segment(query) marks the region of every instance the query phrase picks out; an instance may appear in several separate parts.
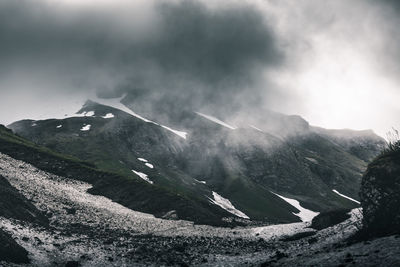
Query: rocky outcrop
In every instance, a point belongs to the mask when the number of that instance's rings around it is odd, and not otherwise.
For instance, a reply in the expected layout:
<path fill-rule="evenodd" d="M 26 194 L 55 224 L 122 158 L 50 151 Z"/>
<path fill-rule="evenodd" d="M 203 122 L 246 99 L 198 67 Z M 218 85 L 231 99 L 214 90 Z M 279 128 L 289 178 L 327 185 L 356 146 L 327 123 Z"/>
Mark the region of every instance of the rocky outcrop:
<path fill-rule="evenodd" d="M 312 223 L 310 227 L 317 230 L 321 230 L 335 225 L 340 223 L 350 218 L 350 213 L 349 215 L 350 210 L 344 209 L 340 209 L 342 210 L 334 210 L 325 212 L 321 212 L 320 214 L 313 218 Z"/>
<path fill-rule="evenodd" d="M 23 221 L 35 223 L 39 225 L 46 226 L 48 223 L 48 219 L 27 199 L 17 190 L 13 187 L 10 184 L 4 177 L 0 175 L 0 216 L 7 218 L 15 219 Z"/>
<path fill-rule="evenodd" d="M 19 264 L 22 263 L 29 263 L 30 261 L 28 257 L 28 253 L 24 248 L 17 244 L 13 238 L 7 233 L 0 229 L 0 264 L 1 266 L 1 261 L 3 261 L 15 263 Z"/>
<path fill-rule="evenodd" d="M 362 179 L 361 198 L 361 203 L 363 210 L 363 227 L 365 232 L 371 236 L 382 235 L 386 235 L 400 232 L 400 151 L 398 148 L 397 150 L 384 153 L 376 159 L 369 165 L 367 170 Z"/>

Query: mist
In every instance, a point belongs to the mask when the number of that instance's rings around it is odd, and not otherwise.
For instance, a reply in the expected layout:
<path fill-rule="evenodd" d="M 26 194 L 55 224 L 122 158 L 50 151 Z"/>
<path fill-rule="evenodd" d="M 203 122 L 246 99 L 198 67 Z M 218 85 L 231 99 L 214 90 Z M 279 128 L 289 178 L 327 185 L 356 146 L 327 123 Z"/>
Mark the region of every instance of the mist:
<path fill-rule="evenodd" d="M 329 128 L 372 129 L 382 135 L 393 126 L 398 126 L 400 92 L 398 88 L 399 83 L 397 15 L 399 11 L 397 1 L 383 1 L 379 4 L 373 1 L 293 1 L 222 1 L 217 4 L 210 1 L 82 1 L 54 1 L 5 0 L 0 3 L 0 122 L 6 124 L 25 118 L 35 118 L 36 113 L 45 114 L 61 103 L 74 109 L 82 100 L 95 93 L 102 97 L 116 97 L 124 93 L 143 94 L 156 105 L 161 101 L 170 101 L 184 109 L 195 111 L 207 111 L 213 115 L 228 114 L 232 117 L 270 109 L 284 113 L 301 115 L 312 124 Z"/>

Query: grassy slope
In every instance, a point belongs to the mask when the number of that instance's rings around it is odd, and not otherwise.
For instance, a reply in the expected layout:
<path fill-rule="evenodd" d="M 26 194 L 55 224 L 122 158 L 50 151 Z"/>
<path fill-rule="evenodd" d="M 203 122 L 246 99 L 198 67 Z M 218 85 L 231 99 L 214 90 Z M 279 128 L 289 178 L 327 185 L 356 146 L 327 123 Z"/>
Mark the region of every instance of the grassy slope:
<path fill-rule="evenodd" d="M 182 169 L 177 162 L 184 162 L 178 157 L 184 157 L 185 153 L 181 149 L 182 139 L 175 140 L 175 135 L 163 130 L 159 132 L 159 127 L 138 120 L 129 116 L 125 117 L 123 113 L 119 113 L 115 110 L 111 110 L 120 119 L 106 120 L 97 117 L 83 118 L 71 118 L 63 120 L 49 120 L 36 122 L 37 126 L 32 127 L 32 121 L 22 121 L 12 125 L 14 129 L 22 129 L 22 133 L 28 138 L 62 153 L 67 153 L 94 163 L 97 168 L 107 171 L 117 172 L 126 177 L 137 177 L 130 171 L 133 169 L 148 174 L 151 180 L 164 189 L 197 202 L 208 202 L 207 196 L 211 198 L 211 192 L 208 186 L 203 186 L 196 182 L 194 176 L 202 180 L 201 176 L 197 176 Z M 229 170 L 231 166 L 227 166 L 226 173 L 221 176 L 215 176 L 215 180 L 223 180 L 224 186 L 212 187 L 224 197 L 230 199 L 234 206 L 244 212 L 254 220 L 267 221 L 271 223 L 294 222 L 300 220 L 291 212 L 297 212 L 297 210 L 273 194 L 267 188 L 260 187 L 243 175 L 231 174 Z M 116 182 L 102 183 L 102 191 L 117 193 L 127 201 L 131 201 L 129 195 L 111 188 Z M 145 158 L 155 165 L 155 169 L 150 169 L 137 160 L 137 156 Z M 78 131 L 84 123 L 89 123 L 93 126 L 89 132 Z M 62 131 L 56 128 L 58 124 L 63 124 Z M 214 164 L 218 170 L 220 166 Z M 197 211 L 193 210 L 193 217 Z M 208 169 L 209 165 L 203 168 Z M 217 170 L 213 173 L 218 174 Z"/>
<path fill-rule="evenodd" d="M 122 112 L 109 107 L 91 103 L 84 109 L 95 111 L 96 116 L 110 112 L 116 115 L 116 119 L 106 120 L 99 117 L 81 118 L 71 118 L 63 120 L 48 120 L 36 122 L 37 126 L 31 127 L 32 121 L 23 121 L 13 124 L 13 128 L 29 139 L 57 151 L 94 163 L 97 168 L 127 177 L 137 178 L 131 170 L 139 171 L 147 174 L 159 186 L 176 194 L 202 201 L 207 200 L 206 196 L 210 196 L 210 187 L 231 201 L 235 207 L 243 211 L 253 219 L 275 222 L 298 221 L 292 213 L 295 209 L 270 192 L 274 191 L 299 200 L 303 206 L 313 210 L 320 211 L 338 208 L 355 208 L 356 204 L 332 192 L 333 189 L 357 199 L 361 172 L 365 169 L 366 163 L 329 140 L 317 134 L 311 134 L 290 142 L 284 141 L 270 135 L 252 130 L 240 129 L 231 132 L 207 121 L 191 121 L 194 129 L 186 143 L 173 134 L 151 123 L 145 123 Z M 145 158 L 155 165 L 155 169 L 150 169 L 136 159 L 139 157 Z M 85 122 L 93 125 L 89 132 L 78 131 Z M 196 184 L 195 179 L 207 181 L 207 187 Z M 308 161 L 306 157 L 317 159 L 318 165 Z M 62 130 L 56 128 L 58 124 L 63 124 Z M 269 146 L 275 147 L 269 152 Z"/>
<path fill-rule="evenodd" d="M 81 180 L 93 184 L 93 188 L 89 192 L 103 195 L 129 208 L 140 211 L 151 213 L 159 216 L 171 210 L 176 210 L 179 218 L 184 219 L 191 220 L 197 223 L 202 223 L 216 225 L 223 225 L 221 218 L 230 214 L 206 201 L 189 199 L 184 196 L 171 192 L 166 191 L 165 189 L 157 186 L 151 185 L 136 177 L 127 177 L 117 174 L 98 170 L 84 162 L 69 156 L 65 156 L 34 144 L 14 134 L 4 127 L 0 127 L 0 152 L 7 154 L 14 158 L 25 161 L 43 170 L 62 176 Z"/>

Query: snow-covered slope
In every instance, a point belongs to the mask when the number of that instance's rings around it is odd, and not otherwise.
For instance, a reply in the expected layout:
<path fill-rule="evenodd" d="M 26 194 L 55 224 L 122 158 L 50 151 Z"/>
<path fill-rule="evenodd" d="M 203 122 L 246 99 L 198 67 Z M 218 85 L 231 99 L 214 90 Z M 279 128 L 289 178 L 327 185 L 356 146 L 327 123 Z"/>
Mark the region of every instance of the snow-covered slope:
<path fill-rule="evenodd" d="M 223 197 L 217 193 L 213 191 L 213 199 L 210 198 L 210 202 L 215 203 L 213 204 L 217 205 L 231 213 L 239 217 L 247 219 L 250 219 L 247 215 L 235 208 L 229 200 Z"/>
<path fill-rule="evenodd" d="M 290 198 L 284 197 L 280 195 L 273 192 L 271 192 L 287 202 L 288 203 L 294 207 L 299 210 L 299 213 L 292 213 L 295 215 L 299 217 L 303 222 L 307 222 L 312 221 L 313 218 L 319 214 L 319 212 L 315 212 L 311 210 L 305 208 L 300 205 L 299 201 Z"/>
<path fill-rule="evenodd" d="M 165 129 L 175 134 L 184 139 L 186 139 L 187 135 L 187 132 L 176 130 L 169 127 L 150 120 L 136 113 L 121 103 L 121 100 L 125 98 L 125 94 L 121 97 L 117 98 L 104 99 L 96 97 L 93 97 L 93 101 L 103 105 L 112 107 L 114 108 L 125 112 L 148 123 L 151 123 L 160 126 Z"/>
<path fill-rule="evenodd" d="M 154 182 L 149 179 L 147 174 L 137 171 L 133 170 L 131 171 L 147 182 L 151 184 L 154 184 L 152 183 Z"/>
<path fill-rule="evenodd" d="M 342 197 L 354 202 L 358 204 L 362 204 L 360 202 L 352 198 L 338 192 L 337 190 L 333 189 L 332 191 Z"/>
<path fill-rule="evenodd" d="M 198 112 L 194 112 L 197 114 L 213 122 L 223 126 L 232 130 L 235 130 L 236 128 L 237 127 L 228 124 L 215 117 Z"/>

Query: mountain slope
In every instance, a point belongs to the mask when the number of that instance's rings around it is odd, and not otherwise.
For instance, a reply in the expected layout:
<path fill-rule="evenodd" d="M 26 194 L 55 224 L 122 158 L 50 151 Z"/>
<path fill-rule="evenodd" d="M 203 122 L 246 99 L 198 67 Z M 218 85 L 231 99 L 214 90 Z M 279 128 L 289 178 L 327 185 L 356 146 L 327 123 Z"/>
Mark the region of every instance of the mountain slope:
<path fill-rule="evenodd" d="M 210 204 L 209 198 L 213 198 L 213 191 L 217 191 L 221 196 L 230 198 L 230 196 L 197 181 L 202 180 L 200 176 L 193 176 L 187 173 L 180 167 L 187 142 L 180 137 L 152 123 L 147 122 L 118 110 L 89 101 L 81 112 L 94 112 L 95 116 L 68 118 L 63 120 L 29 121 L 22 121 L 11 126 L 15 131 L 33 141 L 62 153 L 70 154 L 76 157 L 94 162 L 98 168 L 109 171 L 117 172 L 125 176 L 135 176 L 132 170 L 146 174 L 154 184 L 188 197 L 194 201 L 206 201 Z M 297 217 L 291 213 L 297 210 L 286 203 L 267 190 L 250 183 L 251 187 L 257 190 L 259 194 L 243 203 L 234 200 L 233 205 L 240 210 L 245 207 L 250 214 L 246 214 L 256 220 L 265 220 L 265 214 L 271 213 L 267 221 L 274 222 L 283 222 L 298 221 Z M 153 168 L 150 168 L 137 158 L 144 159 L 153 164 Z M 115 184 L 113 181 L 103 186 L 104 190 L 108 190 Z M 91 126 L 90 131 L 80 131 L 85 124 Z M 115 117 L 108 119 L 102 118 L 108 113 L 112 113 Z M 251 196 L 252 190 L 248 190 L 243 196 Z M 24 129 L 29 129 L 29 135 L 24 133 Z M 253 203 L 260 203 L 255 208 Z M 61 129 L 56 127 L 62 125 Z"/>
<path fill-rule="evenodd" d="M 149 184 L 134 175 L 128 177 L 109 172 L 99 171 L 89 164 L 85 162 L 70 157 L 55 153 L 48 149 L 36 145 L 22 138 L 15 135 L 9 130 L 2 126 L 0 128 L 0 152 L 32 164 L 40 169 L 59 175 L 66 177 L 70 177 L 91 183 L 94 187 L 88 191 L 106 196 L 132 209 L 151 213 L 160 216 L 174 210 L 179 218 L 184 219 L 191 220 L 197 223 L 203 223 L 220 225 L 224 224 L 221 218 L 229 216 L 228 212 L 202 199 L 198 200 L 189 199 L 184 196 L 171 192 L 160 187 Z"/>
<path fill-rule="evenodd" d="M 156 116 L 154 112 L 147 118 L 123 108 L 126 112 L 119 109 L 123 103 L 130 107 L 128 96 L 119 103 L 114 100 L 101 100 L 102 104 L 91 101 L 86 103 L 76 116 L 60 120 L 20 121 L 8 126 L 17 133 L 37 143 L 64 154 L 68 154 L 83 160 L 94 163 L 97 168 L 114 172 L 126 177 L 137 177 L 135 173 L 157 186 L 195 201 L 213 203 L 215 192 L 227 200 L 238 210 L 255 220 L 277 223 L 299 221 L 299 217 L 293 214 L 300 211 L 273 193 L 277 193 L 298 201 L 302 206 L 315 211 L 356 207 L 357 203 L 342 196 L 344 195 L 357 200 L 361 174 L 365 170 L 367 158 L 374 154 L 381 139 L 376 137 L 371 149 L 364 146 L 360 157 L 347 145 L 342 137 L 333 138 L 328 131 L 316 130 L 300 117 L 268 113 L 266 118 L 254 122 L 256 126 L 242 127 L 240 123 L 230 124 L 208 115 L 173 108 L 173 114 L 180 114 L 179 119 L 172 120 L 168 114 Z M 111 180 L 102 183 L 105 191 L 111 190 L 115 183 Z M 285 128 L 285 134 L 277 138 L 277 134 Z M 277 127 L 272 127 L 279 122 L 284 122 Z M 129 199 L 129 194 L 120 193 Z M 183 139 L 181 132 L 186 133 Z M 354 139 L 358 141 L 356 133 Z"/>

